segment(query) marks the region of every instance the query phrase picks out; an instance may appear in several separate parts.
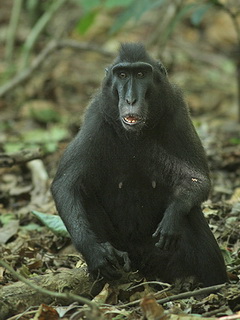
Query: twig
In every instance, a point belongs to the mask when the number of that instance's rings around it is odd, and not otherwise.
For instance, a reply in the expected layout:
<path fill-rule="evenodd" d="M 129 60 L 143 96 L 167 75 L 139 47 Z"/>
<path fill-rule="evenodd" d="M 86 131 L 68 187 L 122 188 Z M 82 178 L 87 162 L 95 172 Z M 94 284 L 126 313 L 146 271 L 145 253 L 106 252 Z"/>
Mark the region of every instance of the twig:
<path fill-rule="evenodd" d="M 49 55 L 56 49 L 57 45 L 56 41 L 52 41 L 45 47 L 35 59 L 30 67 L 25 69 L 18 74 L 9 81 L 2 86 L 0 88 L 0 97 L 4 96 L 4 95 L 17 86 L 27 80 L 36 69 L 44 62 L 48 55 Z"/>
<path fill-rule="evenodd" d="M 209 294 L 209 293 L 217 291 L 224 287 L 227 284 L 219 284 L 221 285 L 217 285 L 204 288 L 192 291 L 190 291 L 182 293 L 158 300 L 156 301 L 160 304 L 181 299 L 185 299 L 191 297 L 193 297 L 204 294 Z"/>
<path fill-rule="evenodd" d="M 236 265 L 227 269 L 229 270 L 227 271 L 231 272 L 235 271 L 240 270 L 240 265 Z"/>
<path fill-rule="evenodd" d="M 89 51 L 94 51 L 99 53 L 108 57 L 112 57 L 113 56 L 111 52 L 101 49 L 99 47 L 85 43 L 79 43 L 78 41 L 68 40 L 63 40 L 59 41 L 53 40 L 41 51 L 39 55 L 35 58 L 30 67 L 26 68 L 19 73 L 14 77 L 2 86 L 0 88 L 0 97 L 2 97 L 15 88 L 29 79 L 33 72 L 37 70 L 41 65 L 41 64 L 45 62 L 47 57 L 58 49 L 60 49 L 68 47 L 76 50 Z"/>
<path fill-rule="evenodd" d="M 147 282 L 143 282 L 133 286 L 127 289 L 127 291 L 129 291 L 137 288 L 141 286 L 146 285 L 153 284 L 167 287 L 167 288 L 163 290 L 169 290 L 171 286 L 170 284 L 162 282 L 156 281 L 145 281 Z"/>
<path fill-rule="evenodd" d="M 13 52 L 14 45 L 16 32 L 20 14 L 23 0 L 15 0 L 13 3 L 13 7 L 12 9 L 10 21 L 8 31 L 6 43 L 6 46 L 5 57 L 8 63 L 9 64 L 10 64 L 12 60 Z"/>
<path fill-rule="evenodd" d="M 235 315 L 224 316 L 217 319 L 219 320 L 239 320 L 240 319 L 240 315 L 239 314 L 233 314 Z"/>
<path fill-rule="evenodd" d="M 98 309 L 97 305 L 88 299 L 71 293 L 64 293 L 51 291 L 38 286 L 27 279 L 20 274 L 15 271 L 14 269 L 1 259 L 0 260 L 0 265 L 6 269 L 19 280 L 31 287 L 37 291 L 42 293 L 48 295 L 52 296 L 56 298 L 68 298 L 78 302 L 82 304 L 86 304 L 90 307 L 92 311 L 97 311 Z"/>
<path fill-rule="evenodd" d="M 19 314 L 13 316 L 9 318 L 6 319 L 9 320 L 18 320 L 22 318 L 20 317 L 26 316 L 24 317 L 29 316 L 34 316 L 36 314 L 36 310 L 30 310 L 34 308 L 35 307 L 30 307 L 30 308 L 23 312 Z M 31 318 L 32 320 L 32 317 Z"/>
<path fill-rule="evenodd" d="M 167 302 L 173 301 L 181 299 L 185 299 L 190 297 L 194 297 L 199 295 L 206 294 L 217 291 L 224 287 L 227 284 L 219 284 L 221 285 L 212 286 L 200 289 L 194 291 L 190 291 L 167 297 L 168 298 L 165 298 L 157 300 L 157 301 L 159 304 L 163 304 Z M 135 305 L 141 302 L 141 299 L 140 299 L 133 301 L 119 306 L 122 308 L 123 308 Z"/>
<path fill-rule="evenodd" d="M 16 164 L 20 164 L 23 163 L 36 159 L 42 158 L 43 156 L 43 152 L 39 149 L 26 149 L 21 151 L 9 154 L 5 153 L 0 153 L 0 168 L 3 167 L 11 167 Z"/>
<path fill-rule="evenodd" d="M 229 308 L 228 306 L 224 306 L 218 309 L 203 313 L 201 316 L 204 317 L 210 317 L 218 315 L 220 313 L 222 313 L 228 310 Z"/>

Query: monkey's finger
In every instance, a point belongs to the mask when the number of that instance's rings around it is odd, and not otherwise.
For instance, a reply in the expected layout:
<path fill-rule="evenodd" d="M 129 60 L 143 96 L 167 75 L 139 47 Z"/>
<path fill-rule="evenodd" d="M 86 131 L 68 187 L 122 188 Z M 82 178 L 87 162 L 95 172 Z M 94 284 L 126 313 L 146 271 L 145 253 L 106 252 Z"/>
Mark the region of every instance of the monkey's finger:
<path fill-rule="evenodd" d="M 119 251 L 120 250 L 115 250 L 114 252 L 117 259 L 120 265 L 123 266 L 124 271 L 129 272 L 130 270 L 130 260 L 127 252 Z"/>
<path fill-rule="evenodd" d="M 163 244 L 163 248 L 162 249 L 166 251 L 170 250 L 170 249 L 172 245 L 172 240 L 174 240 L 170 237 L 166 237 L 165 239 L 165 243 Z"/>
<path fill-rule="evenodd" d="M 102 268 L 101 267 L 100 273 L 103 278 L 107 280 L 116 280 L 120 279 L 122 275 L 121 274 L 121 273 L 116 270 L 113 266 L 109 265 Z"/>
<path fill-rule="evenodd" d="M 117 268 L 119 264 L 119 262 L 116 255 L 112 252 L 112 254 L 109 254 L 106 259 L 108 262 L 109 263 L 113 266 Z"/>
<path fill-rule="evenodd" d="M 160 239 L 159 240 L 155 245 L 157 247 L 161 249 L 164 249 L 165 242 L 166 240 L 166 236 L 162 235 L 160 235 Z"/>
<path fill-rule="evenodd" d="M 127 253 L 126 252 L 123 256 L 124 263 L 123 268 L 125 272 L 129 272 L 131 269 L 131 262 Z"/>
<path fill-rule="evenodd" d="M 159 226 L 154 233 L 152 235 L 153 238 L 157 237 L 158 236 L 159 236 L 161 229 Z"/>
<path fill-rule="evenodd" d="M 124 260 L 124 259 L 123 257 L 125 252 L 115 249 L 114 249 L 112 253 L 117 261 L 118 261 L 121 265 Z"/>

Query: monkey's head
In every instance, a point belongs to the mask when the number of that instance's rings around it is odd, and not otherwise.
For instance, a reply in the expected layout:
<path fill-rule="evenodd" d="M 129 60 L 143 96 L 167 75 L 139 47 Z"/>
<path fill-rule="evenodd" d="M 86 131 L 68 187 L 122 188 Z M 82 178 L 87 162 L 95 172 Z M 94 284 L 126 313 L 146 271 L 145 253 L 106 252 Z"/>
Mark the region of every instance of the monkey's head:
<path fill-rule="evenodd" d="M 140 44 L 134 44 L 128 43 L 121 46 L 120 52 L 118 57 L 115 61 L 113 65 L 106 69 L 106 77 L 104 86 L 107 87 L 111 94 L 111 100 L 114 101 L 113 105 L 124 128 L 129 131 L 139 131 L 146 125 L 148 125 L 149 120 L 151 117 L 151 110 L 154 115 L 161 113 L 159 109 L 156 114 L 155 106 L 161 104 L 161 93 L 159 89 L 162 83 L 166 82 L 167 74 L 165 69 L 162 64 L 152 59 L 146 52 L 144 47 Z"/>

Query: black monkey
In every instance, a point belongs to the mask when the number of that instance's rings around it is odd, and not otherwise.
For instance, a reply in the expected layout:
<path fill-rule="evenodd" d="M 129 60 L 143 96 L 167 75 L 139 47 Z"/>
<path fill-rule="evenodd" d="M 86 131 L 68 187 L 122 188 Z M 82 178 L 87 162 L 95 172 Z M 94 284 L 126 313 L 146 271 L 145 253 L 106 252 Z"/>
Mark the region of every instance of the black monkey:
<path fill-rule="evenodd" d="M 169 83 L 164 66 L 150 57 L 141 44 L 122 44 L 118 58 L 107 70 L 101 90 L 95 97 L 87 110 L 84 123 L 79 133 L 69 145 L 62 158 L 52 186 L 52 191 L 58 211 L 71 235 L 73 243 L 85 258 L 90 272 L 94 275 L 99 274 L 107 279 L 113 279 L 119 276 L 119 261 L 126 270 L 137 269 L 147 277 L 155 277 L 169 282 L 193 276 L 205 286 L 226 282 L 227 278 L 224 262 L 219 248 L 205 220 L 200 207 L 202 202 L 207 199 L 210 187 L 208 168 L 203 148 L 190 119 L 188 110 L 179 89 Z"/>

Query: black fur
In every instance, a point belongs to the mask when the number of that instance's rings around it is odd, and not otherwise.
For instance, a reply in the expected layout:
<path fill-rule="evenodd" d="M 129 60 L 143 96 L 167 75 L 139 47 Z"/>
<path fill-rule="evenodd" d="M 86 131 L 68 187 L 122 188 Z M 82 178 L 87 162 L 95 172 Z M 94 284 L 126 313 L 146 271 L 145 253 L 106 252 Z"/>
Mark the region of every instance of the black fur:
<path fill-rule="evenodd" d="M 139 62 L 139 61 L 151 63 L 155 63 L 155 62 L 147 53 L 143 45 L 139 43 L 130 43 L 126 44 L 122 44 L 119 51 L 119 56 L 116 60 L 115 62 L 125 61 L 130 62 Z"/>
<path fill-rule="evenodd" d="M 83 126 L 78 134 L 68 147 L 62 158 L 52 186 L 52 190 L 58 211 L 64 222 L 76 247 L 85 257 L 90 272 L 94 275 L 100 274 L 108 279 L 117 278 L 119 262 L 124 266 L 125 270 L 138 269 L 147 277 L 152 277 L 171 282 L 191 276 L 195 277 L 206 286 L 227 281 L 226 271 L 220 250 L 204 218 L 200 207 L 202 202 L 207 199 L 210 187 L 208 168 L 204 151 L 190 119 L 188 111 L 180 90 L 169 83 L 164 67 L 148 55 L 141 44 L 123 44 L 120 50 L 119 56 L 108 70 L 101 89 L 88 108 Z"/>

